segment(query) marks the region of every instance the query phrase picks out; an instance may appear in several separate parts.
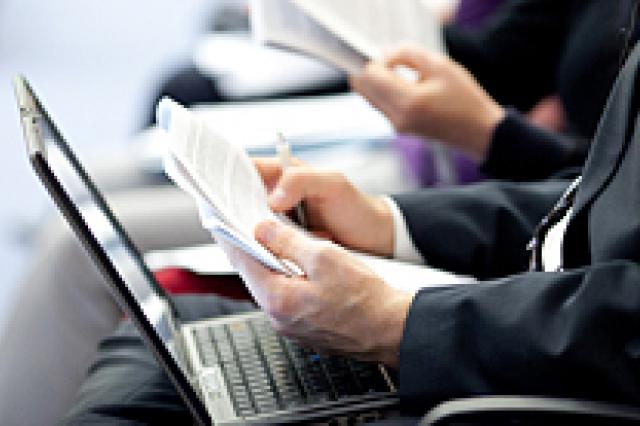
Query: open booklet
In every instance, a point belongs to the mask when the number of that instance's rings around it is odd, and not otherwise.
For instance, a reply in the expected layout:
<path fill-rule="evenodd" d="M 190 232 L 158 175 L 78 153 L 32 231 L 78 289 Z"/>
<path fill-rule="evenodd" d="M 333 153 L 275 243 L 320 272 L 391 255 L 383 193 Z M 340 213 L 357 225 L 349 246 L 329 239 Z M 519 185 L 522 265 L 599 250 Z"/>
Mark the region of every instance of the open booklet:
<path fill-rule="evenodd" d="M 302 275 L 302 271 L 293 263 L 278 258 L 253 238 L 253 231 L 258 223 L 265 220 L 282 220 L 268 208 L 266 189 L 255 167 L 243 148 L 230 142 L 213 131 L 200 117 L 166 97 L 158 105 L 158 123 L 167 136 L 167 149 L 165 153 L 165 169 L 170 178 L 182 189 L 191 195 L 197 202 L 203 227 L 209 230 L 215 238 L 224 239 L 253 257 L 269 268 L 288 275 Z M 437 285 L 448 285 L 474 282 L 473 278 L 458 276 L 431 268 L 353 253 L 391 285 L 412 292 L 421 287 Z M 196 258 L 195 253 L 190 251 L 191 263 Z"/>
<path fill-rule="evenodd" d="M 172 100 L 165 98 L 160 101 L 157 111 L 157 120 L 160 127 L 167 133 L 168 145 L 164 160 L 166 173 L 177 185 L 192 196 L 197 201 L 202 225 L 216 237 L 224 239 L 251 255 L 266 266 L 280 272 L 290 275 L 302 274 L 296 266 L 279 259 L 257 242 L 253 236 L 253 231 L 259 222 L 278 219 L 268 206 L 266 189 L 253 164 L 244 150 L 221 137 L 206 125 L 202 119 Z"/>
<path fill-rule="evenodd" d="M 425 0 L 252 0 L 251 5 L 252 30 L 256 39 L 263 43 L 293 50 L 322 59 L 347 72 L 357 72 L 368 60 L 380 57 L 385 49 L 394 47 L 401 43 L 409 42 L 417 44 L 430 51 L 445 52 L 441 26 Z"/>

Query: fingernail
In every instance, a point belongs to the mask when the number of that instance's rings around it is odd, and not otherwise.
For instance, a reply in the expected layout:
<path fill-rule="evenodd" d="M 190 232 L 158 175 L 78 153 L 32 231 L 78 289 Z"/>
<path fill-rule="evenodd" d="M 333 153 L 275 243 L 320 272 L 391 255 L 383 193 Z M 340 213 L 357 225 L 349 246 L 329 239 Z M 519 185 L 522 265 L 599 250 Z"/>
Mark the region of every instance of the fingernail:
<path fill-rule="evenodd" d="M 279 187 L 274 190 L 274 191 L 271 195 L 271 204 L 278 204 L 283 201 L 285 197 L 285 193 L 283 189 Z"/>
<path fill-rule="evenodd" d="M 256 232 L 256 238 L 263 243 L 268 244 L 273 240 L 277 231 L 277 224 L 274 222 L 263 222 L 257 225 Z"/>

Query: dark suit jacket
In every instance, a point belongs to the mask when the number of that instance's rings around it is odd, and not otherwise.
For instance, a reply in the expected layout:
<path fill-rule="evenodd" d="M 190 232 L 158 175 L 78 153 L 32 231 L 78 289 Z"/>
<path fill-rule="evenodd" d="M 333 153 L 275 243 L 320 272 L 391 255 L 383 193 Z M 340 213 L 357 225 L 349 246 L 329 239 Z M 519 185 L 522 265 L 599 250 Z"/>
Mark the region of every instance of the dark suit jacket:
<path fill-rule="evenodd" d="M 425 289 L 415 296 L 407 321 L 400 353 L 399 388 L 402 401 L 423 408 L 449 398 L 489 394 L 522 394 L 582 397 L 640 404 L 640 132 L 637 104 L 640 48 L 636 47 L 615 85 L 583 172 L 583 182 L 576 197 L 573 219 L 568 228 L 564 245 L 565 271 L 550 273 L 528 273 L 525 246 L 536 224 L 567 187 L 567 182 L 558 181 L 525 185 L 491 183 L 467 188 L 431 191 L 395 197 L 406 218 L 414 241 L 429 263 L 463 273 L 470 273 L 487 280 L 477 285 Z"/>
<path fill-rule="evenodd" d="M 584 164 L 588 149 L 588 142 L 593 136 L 609 94 L 617 75 L 626 38 L 622 28 L 629 27 L 635 0 L 511 0 L 506 2 L 494 17 L 483 27 L 470 31 L 451 25 L 444 31 L 449 54 L 468 69 L 499 103 L 527 111 L 545 96 L 558 93 L 565 108 L 571 136 L 561 136 L 532 125 L 517 114 L 512 113 L 494 135 L 483 169 L 487 176 L 502 179 L 534 180 L 548 178 L 559 170 Z"/>

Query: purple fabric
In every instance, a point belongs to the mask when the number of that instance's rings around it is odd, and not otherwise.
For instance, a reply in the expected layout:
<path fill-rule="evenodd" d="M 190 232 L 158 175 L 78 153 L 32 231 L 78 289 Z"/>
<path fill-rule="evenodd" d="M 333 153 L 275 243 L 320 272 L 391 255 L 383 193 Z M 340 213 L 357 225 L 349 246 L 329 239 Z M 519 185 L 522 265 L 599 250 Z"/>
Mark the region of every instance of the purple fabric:
<path fill-rule="evenodd" d="M 403 161 L 407 165 L 410 177 L 423 186 L 432 186 L 438 183 L 438 177 L 434 165 L 434 157 L 433 152 L 421 138 L 410 136 L 398 135 L 395 140 L 395 146 L 402 157 Z"/>
<path fill-rule="evenodd" d="M 432 142 L 416 136 L 400 135 L 395 138 L 395 146 L 407 167 L 411 178 L 423 186 L 440 186 L 446 184 L 466 184 L 476 182 L 485 178 L 474 161 L 461 152 L 448 148 L 447 156 L 450 170 L 442 170 L 442 164 L 437 161 Z M 449 175 L 453 172 L 453 176 Z"/>
<path fill-rule="evenodd" d="M 499 6 L 503 4 L 505 0 L 460 0 L 460 2 L 455 18 L 456 25 L 466 28 L 474 28 L 483 24 L 495 11 Z"/>
<path fill-rule="evenodd" d="M 454 150 L 452 153 L 454 167 L 457 172 L 457 184 L 467 184 L 477 182 L 486 178 L 480 171 L 478 165 L 466 155 L 460 152 Z"/>
<path fill-rule="evenodd" d="M 484 179 L 476 164 L 465 155 L 455 150 L 449 149 L 448 158 L 450 170 L 445 173 L 437 160 L 430 142 L 414 136 L 397 136 L 395 144 L 407 165 L 412 177 L 422 186 L 436 186 L 445 183 L 454 183 L 463 184 L 472 183 Z M 455 24 L 467 28 L 474 28 L 483 24 L 505 0 L 461 0 L 455 18 Z M 454 176 L 450 176 L 452 171 Z M 448 177 L 443 176 L 448 173 Z"/>

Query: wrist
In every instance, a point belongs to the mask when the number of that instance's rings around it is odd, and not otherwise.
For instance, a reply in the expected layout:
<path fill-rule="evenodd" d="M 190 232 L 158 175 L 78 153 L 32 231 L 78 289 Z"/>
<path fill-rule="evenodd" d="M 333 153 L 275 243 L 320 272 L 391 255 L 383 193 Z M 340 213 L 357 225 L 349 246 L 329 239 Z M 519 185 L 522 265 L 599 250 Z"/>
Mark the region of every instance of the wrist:
<path fill-rule="evenodd" d="M 492 100 L 491 99 L 483 109 L 482 108 L 483 113 L 478 121 L 475 141 L 471 155 L 474 160 L 481 162 L 484 160 L 490 147 L 495 131 L 498 126 L 504 119 L 506 115 L 506 111 L 503 107 Z"/>
<path fill-rule="evenodd" d="M 397 369 L 399 365 L 400 346 L 404 332 L 406 319 L 413 299 L 413 295 L 393 289 L 391 294 L 386 295 L 384 301 L 384 308 L 379 311 L 382 315 L 378 332 L 379 340 L 377 346 L 377 353 L 376 360 L 392 368 Z"/>
<path fill-rule="evenodd" d="M 374 213 L 376 227 L 372 234 L 375 237 L 373 242 L 372 253 L 384 257 L 393 257 L 394 251 L 395 231 L 393 214 L 387 203 L 383 197 L 379 197 L 369 196 L 369 202 Z"/>

